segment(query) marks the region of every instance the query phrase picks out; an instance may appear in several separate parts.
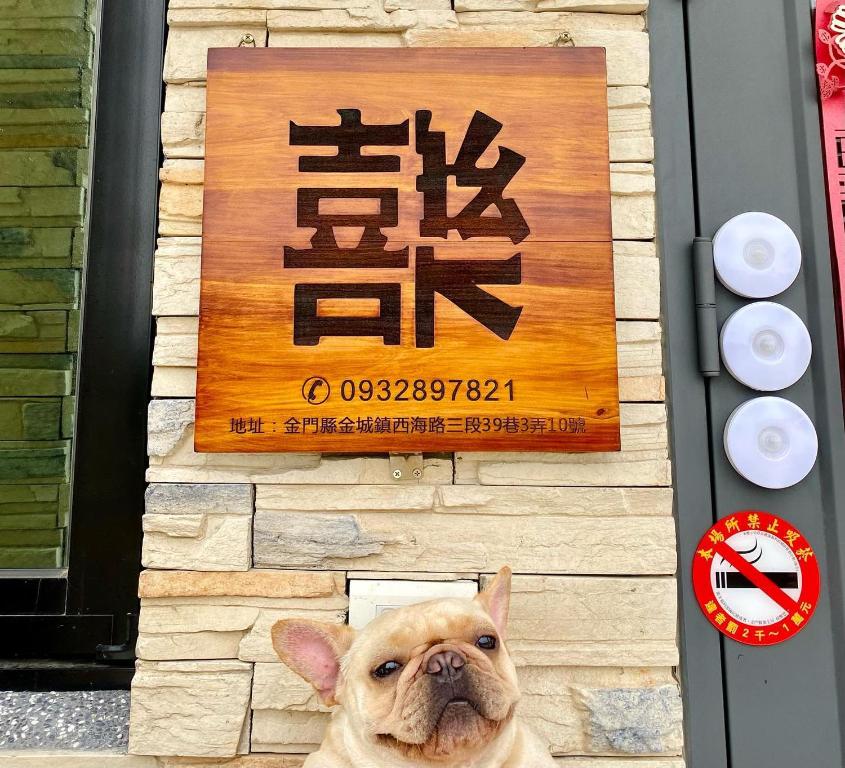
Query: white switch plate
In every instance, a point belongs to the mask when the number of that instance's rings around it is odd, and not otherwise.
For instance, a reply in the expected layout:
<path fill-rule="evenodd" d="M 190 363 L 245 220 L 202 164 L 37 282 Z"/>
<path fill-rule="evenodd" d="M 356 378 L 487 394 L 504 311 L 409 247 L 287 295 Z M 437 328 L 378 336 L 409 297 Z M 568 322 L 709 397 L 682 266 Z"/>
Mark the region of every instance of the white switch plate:
<path fill-rule="evenodd" d="M 404 606 L 441 598 L 463 598 L 472 599 L 478 592 L 478 583 L 472 580 L 448 581 L 435 581 L 377 580 L 351 579 L 349 590 L 349 626 L 360 630 L 376 617 L 389 610 Z"/>

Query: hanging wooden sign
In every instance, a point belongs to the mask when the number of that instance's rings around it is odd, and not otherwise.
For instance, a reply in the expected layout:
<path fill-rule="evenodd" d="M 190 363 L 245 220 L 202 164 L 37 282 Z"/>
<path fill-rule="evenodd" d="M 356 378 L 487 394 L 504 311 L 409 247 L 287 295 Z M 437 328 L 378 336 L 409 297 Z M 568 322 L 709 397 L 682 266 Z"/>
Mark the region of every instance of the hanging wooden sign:
<path fill-rule="evenodd" d="M 602 49 L 216 49 L 209 52 L 196 450 L 210 452 L 296 451 L 408 452 L 466 450 L 613 451 L 620 445 L 612 258 L 605 61 Z"/>

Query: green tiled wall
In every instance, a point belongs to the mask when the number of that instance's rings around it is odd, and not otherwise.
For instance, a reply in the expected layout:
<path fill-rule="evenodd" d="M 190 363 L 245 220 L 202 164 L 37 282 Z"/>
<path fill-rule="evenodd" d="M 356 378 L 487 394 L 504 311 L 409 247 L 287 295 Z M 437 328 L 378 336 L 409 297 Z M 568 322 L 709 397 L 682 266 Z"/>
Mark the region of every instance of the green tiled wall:
<path fill-rule="evenodd" d="M 74 389 L 83 244 L 83 222 L 88 166 L 88 145 L 92 84 L 94 0 L 0 0 L 0 568 L 50 568 L 64 565 L 69 509 L 69 463 L 73 433 Z"/>

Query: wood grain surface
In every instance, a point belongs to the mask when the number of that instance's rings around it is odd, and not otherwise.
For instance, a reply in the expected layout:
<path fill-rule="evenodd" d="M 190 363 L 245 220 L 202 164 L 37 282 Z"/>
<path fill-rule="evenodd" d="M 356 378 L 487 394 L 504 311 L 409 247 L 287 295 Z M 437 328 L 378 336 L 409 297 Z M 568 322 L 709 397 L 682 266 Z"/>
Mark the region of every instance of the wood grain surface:
<path fill-rule="evenodd" d="M 209 61 L 200 326 L 195 448 L 202 452 L 403 452 L 467 450 L 612 451 L 620 449 L 611 239 L 606 83 L 603 49 L 213 49 Z M 347 147 L 329 146 L 332 133 L 308 127 L 336 128 Z M 438 143 L 445 138 L 445 156 L 438 161 Z M 366 138 L 378 137 L 385 145 L 367 145 Z"/>

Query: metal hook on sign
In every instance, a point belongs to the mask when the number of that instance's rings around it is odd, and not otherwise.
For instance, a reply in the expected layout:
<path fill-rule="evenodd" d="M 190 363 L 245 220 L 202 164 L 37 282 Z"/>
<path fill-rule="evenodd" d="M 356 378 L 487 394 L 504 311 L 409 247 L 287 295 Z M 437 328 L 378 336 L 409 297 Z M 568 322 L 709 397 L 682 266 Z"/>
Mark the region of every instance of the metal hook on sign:
<path fill-rule="evenodd" d="M 244 34 L 240 40 L 238 47 L 251 47 L 255 48 L 257 44 L 255 38 L 252 34 Z"/>
<path fill-rule="evenodd" d="M 565 32 L 560 33 L 553 43 L 552 42 L 552 47 L 575 47 L 575 43 L 574 39 L 568 31 L 563 31 Z"/>

